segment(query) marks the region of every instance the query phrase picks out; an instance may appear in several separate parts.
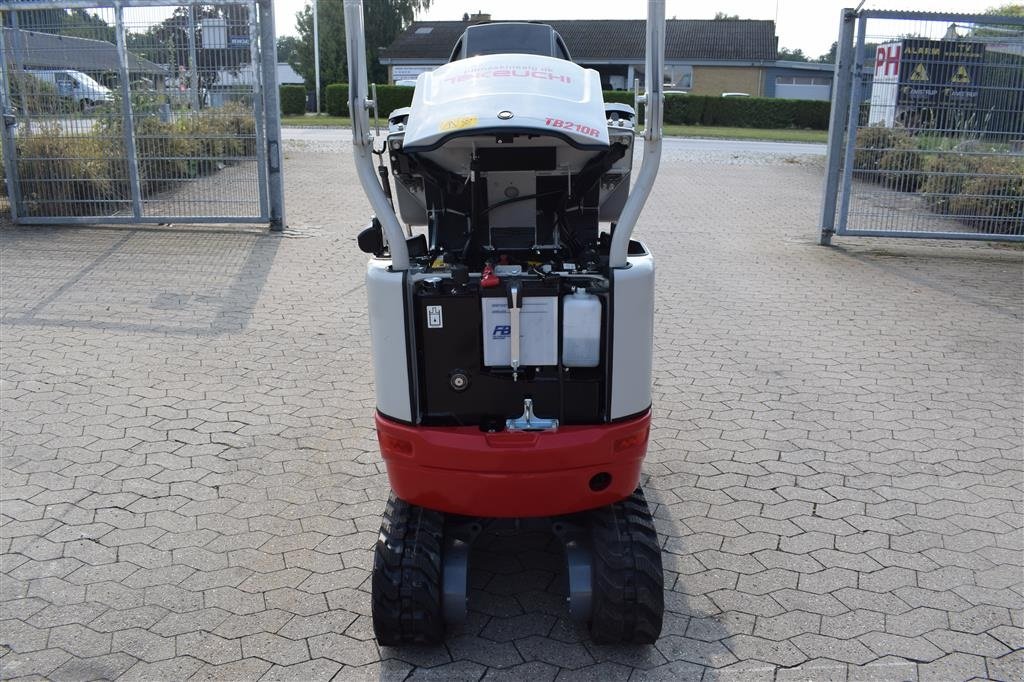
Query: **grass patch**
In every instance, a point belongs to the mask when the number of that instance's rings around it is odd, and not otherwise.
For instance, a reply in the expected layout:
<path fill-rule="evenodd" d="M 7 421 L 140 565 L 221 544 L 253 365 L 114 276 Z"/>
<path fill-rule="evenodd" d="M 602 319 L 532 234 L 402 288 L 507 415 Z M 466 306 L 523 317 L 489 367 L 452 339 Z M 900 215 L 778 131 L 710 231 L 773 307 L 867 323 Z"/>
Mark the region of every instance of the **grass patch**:
<path fill-rule="evenodd" d="M 665 125 L 663 129 L 666 136 L 681 137 L 710 138 L 748 140 L 757 140 L 816 143 L 826 143 L 828 135 L 827 131 L 796 129 L 763 129 L 732 127 Z"/>
<path fill-rule="evenodd" d="M 763 129 L 727 127 L 671 125 L 664 125 L 664 132 L 666 136 L 752 140 L 822 143 L 827 141 L 827 131 L 788 129 Z M 347 117 L 319 116 L 307 114 L 300 116 L 282 116 L 282 125 L 286 127 L 351 127 L 351 119 Z M 386 124 L 382 120 L 382 126 Z"/>
<path fill-rule="evenodd" d="M 282 116 L 282 125 L 286 127 L 351 127 L 351 119 L 347 117 L 339 117 L 324 115 L 307 114 L 305 115 L 294 115 Z M 382 122 L 382 126 L 386 126 L 386 120 Z"/>

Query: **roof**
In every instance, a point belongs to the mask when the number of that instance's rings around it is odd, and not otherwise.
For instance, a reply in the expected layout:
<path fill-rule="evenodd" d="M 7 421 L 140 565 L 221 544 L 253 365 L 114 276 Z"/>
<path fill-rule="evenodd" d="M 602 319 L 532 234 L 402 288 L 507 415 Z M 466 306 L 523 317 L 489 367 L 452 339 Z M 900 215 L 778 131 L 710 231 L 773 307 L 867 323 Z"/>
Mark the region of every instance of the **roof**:
<path fill-rule="evenodd" d="M 297 84 L 304 85 L 304 78 L 298 74 L 291 65 L 285 62 L 277 62 L 277 71 L 278 83 L 282 85 L 287 84 Z"/>
<path fill-rule="evenodd" d="M 74 37 L 4 27 L 5 62 L 27 68 L 73 69 L 85 72 L 116 72 L 119 68 L 116 45 L 106 41 Z M 167 68 L 138 56 L 128 51 L 128 65 L 130 73 L 167 74 Z"/>
<path fill-rule="evenodd" d="M 666 61 L 736 60 L 741 61 L 774 61 L 776 57 L 775 23 L 769 20 L 666 20 Z M 581 62 L 617 60 L 643 60 L 645 49 L 645 20 L 554 20 L 537 22 L 551 25 L 562 36 L 574 60 Z M 472 22 L 456 21 L 422 21 L 413 23 L 380 56 L 380 61 L 385 64 L 403 60 L 417 60 L 446 61 L 457 39 Z"/>

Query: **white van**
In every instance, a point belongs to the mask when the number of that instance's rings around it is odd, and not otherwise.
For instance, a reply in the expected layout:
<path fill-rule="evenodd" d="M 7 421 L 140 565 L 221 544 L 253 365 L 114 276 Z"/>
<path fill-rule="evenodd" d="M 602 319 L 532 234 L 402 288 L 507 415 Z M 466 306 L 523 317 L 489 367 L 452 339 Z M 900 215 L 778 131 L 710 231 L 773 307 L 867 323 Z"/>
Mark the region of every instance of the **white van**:
<path fill-rule="evenodd" d="M 54 86 L 60 98 L 73 101 L 76 107 L 82 110 L 94 105 L 113 101 L 114 97 L 110 89 L 102 85 L 86 74 L 76 70 L 30 70 L 26 72 L 37 78 Z"/>

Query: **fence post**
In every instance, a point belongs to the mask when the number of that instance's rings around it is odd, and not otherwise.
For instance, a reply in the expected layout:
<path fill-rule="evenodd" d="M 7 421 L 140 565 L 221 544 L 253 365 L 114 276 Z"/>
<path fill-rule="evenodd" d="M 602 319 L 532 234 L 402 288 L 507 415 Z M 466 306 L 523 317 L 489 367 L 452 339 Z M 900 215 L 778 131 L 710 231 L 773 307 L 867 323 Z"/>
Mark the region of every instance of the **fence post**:
<path fill-rule="evenodd" d="M 852 51 L 856 13 L 853 9 L 842 9 L 841 13 L 833 87 L 827 153 L 825 183 L 820 223 L 821 227 L 819 243 L 824 246 L 831 245 L 831 240 L 835 230 L 835 220 L 838 195 L 840 166 L 843 156 L 841 147 L 844 136 L 847 111 L 850 104 L 850 94 L 853 75 Z"/>
<path fill-rule="evenodd" d="M 259 208 L 261 219 L 269 221 L 270 212 L 268 202 L 266 146 L 265 124 L 263 112 L 264 90 L 261 56 L 258 38 L 258 9 L 256 0 L 251 0 L 248 5 L 248 29 L 250 56 L 250 61 L 253 83 L 251 107 L 254 119 L 255 147 L 258 180 Z"/>
<path fill-rule="evenodd" d="M 279 94 L 277 72 L 277 58 L 273 0 L 260 0 L 260 48 L 263 82 L 263 103 L 266 120 L 266 147 L 268 191 L 271 231 L 282 231 L 285 226 L 281 141 L 281 124 Z"/>
<path fill-rule="evenodd" d="M 142 209 L 141 190 L 138 157 L 136 145 L 134 112 L 131 99 L 130 76 L 122 4 L 118 1 L 115 5 L 115 25 L 120 86 L 122 102 L 123 133 L 126 159 L 128 167 L 133 215 L 136 220 L 142 217 Z"/>
<path fill-rule="evenodd" d="M 200 108 L 199 92 L 200 86 L 198 77 L 197 56 L 195 4 L 190 4 L 188 8 L 188 15 L 189 23 L 187 39 L 189 54 L 189 75 L 190 85 L 189 90 L 191 107 L 193 112 L 198 112 Z"/>
<path fill-rule="evenodd" d="M 0 63 L 0 113 L 1 139 L 8 200 L 11 219 L 13 223 L 18 223 L 18 211 L 20 199 L 20 185 L 18 177 L 16 154 L 16 146 L 12 128 L 16 121 L 16 115 L 10 95 L 10 90 L 7 77 L 8 65 L 5 58 Z M 6 55 L 5 29 L 0 25 L 0 55 Z M 12 26 L 17 26 L 16 12 L 11 11 Z M 13 122 L 9 117 L 15 117 Z"/>
<path fill-rule="evenodd" d="M 838 220 L 837 233 L 842 234 L 846 228 L 852 189 L 855 150 L 863 88 L 863 66 L 865 59 L 864 50 L 867 19 L 863 14 L 858 17 L 855 53 L 852 60 L 852 91 L 848 117 L 843 159 L 842 184 L 842 190 Z"/>

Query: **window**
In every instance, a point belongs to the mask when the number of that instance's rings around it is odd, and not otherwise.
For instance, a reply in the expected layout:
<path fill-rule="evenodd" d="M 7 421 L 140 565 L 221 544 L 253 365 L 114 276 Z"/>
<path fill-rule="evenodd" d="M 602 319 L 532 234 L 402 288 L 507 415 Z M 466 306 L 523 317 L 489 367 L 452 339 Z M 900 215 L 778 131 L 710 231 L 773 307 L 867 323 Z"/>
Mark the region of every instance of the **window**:
<path fill-rule="evenodd" d="M 776 76 L 776 85 L 804 85 L 827 86 L 831 86 L 831 79 L 823 77 L 789 76 Z"/>
<path fill-rule="evenodd" d="M 665 87 L 670 90 L 690 90 L 693 86 L 693 70 L 692 66 L 686 65 L 670 65 L 665 67 L 664 76 Z"/>

